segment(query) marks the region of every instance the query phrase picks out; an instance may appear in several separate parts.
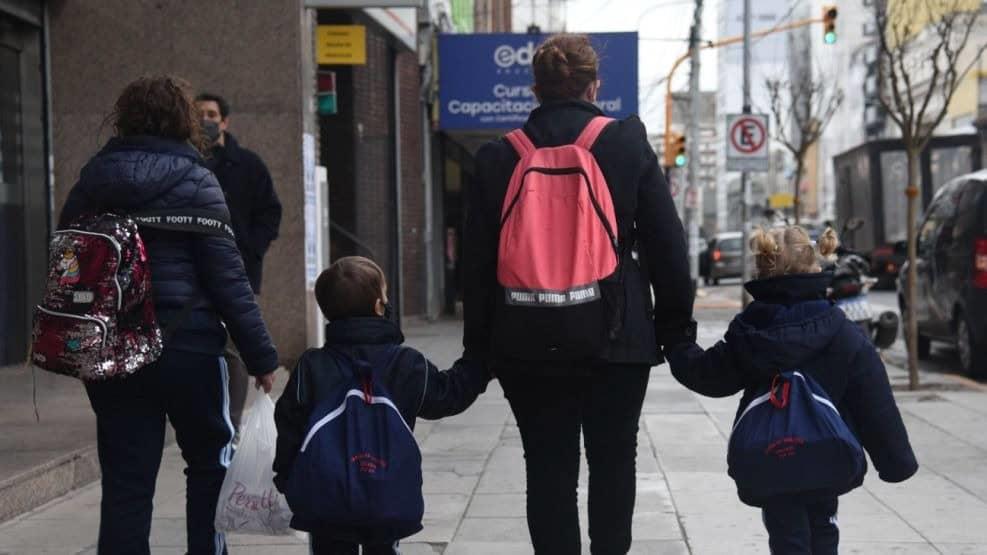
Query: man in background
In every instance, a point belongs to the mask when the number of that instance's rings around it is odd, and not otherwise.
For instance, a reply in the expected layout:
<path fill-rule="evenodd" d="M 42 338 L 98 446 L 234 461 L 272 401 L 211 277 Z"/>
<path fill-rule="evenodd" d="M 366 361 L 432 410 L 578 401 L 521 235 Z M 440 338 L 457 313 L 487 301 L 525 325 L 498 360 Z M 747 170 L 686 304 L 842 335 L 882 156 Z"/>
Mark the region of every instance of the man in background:
<path fill-rule="evenodd" d="M 261 295 L 263 259 L 272 241 L 277 238 L 282 215 L 282 208 L 266 165 L 256 153 L 241 146 L 229 130 L 231 107 L 226 98 L 210 93 L 201 93 L 195 100 L 202 119 L 203 130 L 212 143 L 211 155 L 205 163 L 216 176 L 225 194 L 237 243 L 254 295 Z M 226 354 L 230 378 L 230 416 L 239 436 L 239 426 L 248 390 L 249 382 L 245 367 L 234 347 L 229 342 Z"/>

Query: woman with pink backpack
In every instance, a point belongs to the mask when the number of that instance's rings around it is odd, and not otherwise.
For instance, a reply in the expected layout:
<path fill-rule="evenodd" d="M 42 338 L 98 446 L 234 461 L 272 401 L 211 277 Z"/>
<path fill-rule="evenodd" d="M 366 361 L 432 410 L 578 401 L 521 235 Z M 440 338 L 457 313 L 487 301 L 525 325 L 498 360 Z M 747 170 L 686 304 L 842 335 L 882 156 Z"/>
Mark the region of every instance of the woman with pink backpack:
<path fill-rule="evenodd" d="M 638 424 L 651 368 L 661 362 L 660 347 L 694 337 L 693 299 L 684 232 L 658 161 L 640 119 L 611 120 L 594 104 L 599 89 L 598 56 L 586 36 L 564 34 L 550 37 L 533 56 L 534 92 L 540 103 L 522 128 L 482 147 L 476 156 L 476 177 L 466 191 L 467 214 L 464 233 L 464 358 L 484 361 L 500 381 L 518 423 L 525 453 L 527 485 L 527 519 L 536 554 L 568 554 L 581 552 L 576 490 L 580 463 L 580 435 L 584 438 L 589 469 L 589 532 L 592 554 L 626 553 L 631 547 L 631 526 L 635 497 L 635 464 Z"/>

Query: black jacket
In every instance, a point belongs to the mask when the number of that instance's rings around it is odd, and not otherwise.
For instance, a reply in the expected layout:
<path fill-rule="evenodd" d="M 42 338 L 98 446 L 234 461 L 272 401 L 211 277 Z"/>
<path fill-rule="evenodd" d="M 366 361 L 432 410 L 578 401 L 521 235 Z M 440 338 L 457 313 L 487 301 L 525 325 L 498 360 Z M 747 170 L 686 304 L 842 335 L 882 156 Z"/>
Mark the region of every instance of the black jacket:
<path fill-rule="evenodd" d="M 404 342 L 404 338 L 396 324 L 381 317 L 362 317 L 335 321 L 328 324 L 326 343 L 322 348 L 308 350 L 300 358 L 282 395 L 277 402 L 275 416 L 278 433 L 276 455 L 274 463 L 275 483 L 282 492 L 289 473 L 307 432 L 311 412 L 319 402 L 336 398 L 352 377 L 336 366 L 330 350 L 339 350 L 349 355 L 353 360 L 380 363 L 389 349 Z M 389 368 L 374 368 L 395 405 L 410 428 L 414 428 L 417 417 L 436 419 L 457 414 L 467 409 L 485 389 L 490 377 L 482 365 L 459 361 L 449 371 L 440 371 L 419 352 L 404 346 Z"/>
<path fill-rule="evenodd" d="M 825 273 L 786 276 L 749 282 L 746 287 L 755 300 L 731 322 L 724 339 L 705 351 L 693 343 L 684 343 L 666 350 L 673 375 L 681 384 L 702 395 L 723 398 L 744 390 L 737 416 L 778 372 L 797 369 L 811 376 L 826 392 L 870 456 L 882 480 L 899 483 L 913 475 L 918 467 L 907 433 L 893 396 L 885 368 L 876 350 L 857 324 L 847 319 L 841 309 L 823 298 L 832 275 Z M 740 491 L 740 497 L 746 503 L 758 506 L 762 501 L 756 492 Z"/>
<path fill-rule="evenodd" d="M 263 259 L 272 241 L 277 238 L 282 215 L 282 207 L 274 188 L 270 174 L 265 164 L 257 154 L 240 146 L 233 135 L 227 132 L 223 134 L 225 146 L 215 146 L 207 165 L 215 174 L 225 194 L 231 217 L 231 222 L 251 285 L 256 295 L 261 293 Z"/>
<path fill-rule="evenodd" d="M 228 238 L 202 234 L 140 228 L 149 255 L 154 301 L 159 322 L 165 327 L 188 302 L 196 309 L 184 319 L 166 347 L 221 356 L 229 331 L 251 374 L 258 375 L 275 370 L 278 365 L 278 356 L 256 303 L 235 243 Z M 79 181 L 74 185 L 62 210 L 59 227 L 63 228 L 83 214 L 109 211 L 131 213 L 140 211 L 183 208 L 206 211 L 226 221 L 229 216 L 222 191 L 213 174 L 204 167 L 197 151 L 188 144 L 156 137 L 140 136 L 113 139 L 82 169 Z"/>
<path fill-rule="evenodd" d="M 610 187 L 616 213 L 619 241 L 626 246 L 633 243 L 640 260 L 626 263 L 625 285 L 626 307 L 621 337 L 612 342 L 605 358 L 610 362 L 654 365 L 662 360 L 657 346 L 676 341 L 690 331 L 694 295 L 689 274 L 685 236 L 668 187 L 642 123 L 636 116 L 608 124 L 591 150 Z M 466 190 L 466 219 L 463 243 L 464 259 L 464 344 L 467 358 L 497 359 L 497 353 L 490 353 L 490 331 L 496 299 L 503 294 L 496 275 L 501 210 L 510 178 L 519 158 L 512 146 L 503 138 L 482 146 L 476 157 L 475 177 Z M 533 111 L 523 128 L 536 147 L 556 146 L 573 143 L 590 119 L 603 113 L 591 103 L 572 100 L 546 103 Z M 653 308 L 650 294 L 653 287 L 655 298 Z"/>

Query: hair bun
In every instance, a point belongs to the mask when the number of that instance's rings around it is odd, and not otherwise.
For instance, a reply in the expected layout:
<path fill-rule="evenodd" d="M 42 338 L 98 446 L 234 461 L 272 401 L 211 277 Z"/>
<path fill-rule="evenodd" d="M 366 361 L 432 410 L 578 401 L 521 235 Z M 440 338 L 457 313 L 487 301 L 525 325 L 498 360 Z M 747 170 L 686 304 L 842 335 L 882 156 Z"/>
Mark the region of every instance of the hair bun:
<path fill-rule="evenodd" d="M 566 79 L 570 77 L 571 73 L 568 57 L 558 46 L 551 45 L 546 48 L 545 53 L 548 57 L 549 64 L 555 75 L 561 79 Z"/>
<path fill-rule="evenodd" d="M 825 231 L 820 236 L 817 242 L 819 253 L 822 257 L 827 257 L 836 252 L 836 250 L 840 243 L 836 233 L 831 227 L 827 227 Z"/>

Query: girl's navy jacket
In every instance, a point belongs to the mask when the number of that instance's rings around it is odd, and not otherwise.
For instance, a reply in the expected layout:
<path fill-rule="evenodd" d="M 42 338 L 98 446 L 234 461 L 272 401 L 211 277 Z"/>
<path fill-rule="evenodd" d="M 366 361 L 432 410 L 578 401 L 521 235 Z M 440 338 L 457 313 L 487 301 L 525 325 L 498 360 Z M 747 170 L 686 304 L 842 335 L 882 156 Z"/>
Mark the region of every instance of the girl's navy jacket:
<path fill-rule="evenodd" d="M 783 276 L 750 282 L 745 286 L 755 300 L 731 322 L 723 340 L 705 351 L 694 343 L 684 343 L 668 348 L 665 353 L 674 377 L 691 390 L 710 397 L 726 397 L 744 390 L 737 416 L 778 372 L 796 369 L 810 375 L 827 393 L 870 456 L 882 481 L 902 482 L 917 472 L 918 465 L 893 396 L 887 374 L 879 355 L 859 325 L 847 319 L 843 311 L 824 298 L 832 275 L 824 273 Z M 740 490 L 738 495 L 746 503 L 756 505 L 764 501 L 757 492 Z"/>

